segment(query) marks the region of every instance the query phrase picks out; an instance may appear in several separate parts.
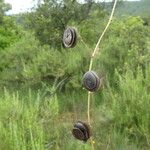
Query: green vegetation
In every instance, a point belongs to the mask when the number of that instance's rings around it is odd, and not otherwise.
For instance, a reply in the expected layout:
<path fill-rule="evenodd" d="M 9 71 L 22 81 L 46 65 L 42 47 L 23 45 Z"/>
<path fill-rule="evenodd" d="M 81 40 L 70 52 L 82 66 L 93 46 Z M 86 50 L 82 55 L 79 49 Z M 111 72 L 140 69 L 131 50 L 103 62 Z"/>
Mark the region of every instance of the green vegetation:
<path fill-rule="evenodd" d="M 87 91 L 83 89 L 82 80 L 83 74 L 87 71 L 91 54 L 99 35 L 104 28 L 108 18 L 108 13 L 101 3 L 93 3 L 92 0 L 88 0 L 86 4 L 79 4 L 77 1 L 63 0 L 61 4 L 59 1 L 47 0 L 43 4 L 39 4 L 32 12 L 9 17 L 5 13 L 10 7 L 0 0 L 0 83 L 0 150 L 91 150 L 90 142 L 84 143 L 78 141 L 72 136 L 71 132 L 74 123 L 78 120 L 87 121 Z M 94 63 L 93 69 L 104 78 L 103 89 L 93 95 L 91 112 L 92 116 L 92 124 L 95 150 L 146 150 L 150 149 L 150 66 L 150 27 L 149 20 L 150 16 L 147 12 L 142 15 L 131 14 L 120 18 L 117 12 L 114 19 L 102 42 L 101 48 L 101 54 L 97 54 Z M 72 49 L 64 49 L 62 45 L 62 33 L 67 26 L 76 26 L 80 35 L 76 47 Z M 146 2 L 149 2 L 144 0 L 140 2 L 131 2 L 135 5 L 141 3 L 139 12 L 143 11 Z M 123 2 L 118 5 L 117 11 L 122 12 Z"/>
<path fill-rule="evenodd" d="M 138 0 L 136 1 L 121 1 L 120 4 L 119 4 L 117 9 L 116 12 L 117 17 L 126 16 L 140 16 L 145 17 L 143 16 L 148 16 L 149 13 L 150 15 L 150 8 L 149 10 L 150 2 L 149 0 L 144 0 L 138 1 Z M 109 3 L 105 5 L 105 9 L 106 7 L 109 11 L 111 8 Z"/>

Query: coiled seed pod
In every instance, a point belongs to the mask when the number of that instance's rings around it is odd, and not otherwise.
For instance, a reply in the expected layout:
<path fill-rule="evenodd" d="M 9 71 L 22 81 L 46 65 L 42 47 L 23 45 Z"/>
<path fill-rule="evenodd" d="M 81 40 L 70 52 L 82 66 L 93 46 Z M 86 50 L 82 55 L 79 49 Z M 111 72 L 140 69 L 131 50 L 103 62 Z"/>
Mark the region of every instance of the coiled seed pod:
<path fill-rule="evenodd" d="M 90 138 L 91 134 L 91 132 L 89 126 L 87 124 L 80 121 L 77 122 L 77 124 L 76 122 L 72 131 L 73 136 L 77 139 L 85 142 Z"/>
<path fill-rule="evenodd" d="M 83 77 L 83 85 L 85 88 L 86 89 L 89 91 L 94 92 L 99 90 L 101 83 L 100 79 L 97 74 L 93 71 L 89 71 L 85 73 Z"/>
<path fill-rule="evenodd" d="M 76 30 L 72 27 L 68 27 L 64 32 L 63 37 L 63 45 L 67 48 L 72 48 L 76 45 L 77 41 L 77 34 Z"/>

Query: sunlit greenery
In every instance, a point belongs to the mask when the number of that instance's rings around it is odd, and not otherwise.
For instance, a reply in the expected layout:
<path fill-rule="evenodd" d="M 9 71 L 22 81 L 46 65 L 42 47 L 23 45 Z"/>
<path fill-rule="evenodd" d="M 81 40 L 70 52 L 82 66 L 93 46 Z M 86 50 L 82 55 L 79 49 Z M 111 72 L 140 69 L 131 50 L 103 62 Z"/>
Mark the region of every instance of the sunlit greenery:
<path fill-rule="evenodd" d="M 87 0 L 87 4 L 80 4 L 76 1 L 62 0 L 62 3 L 51 0 L 45 0 L 44 3 L 39 3 L 32 11 L 27 13 L 7 16 L 5 12 L 11 8 L 9 4 L 5 4 L 3 0 L 0 0 L 0 99 L 0 150 L 91 150 L 91 146 L 90 142 L 84 143 L 75 139 L 72 135 L 71 131 L 74 123 L 78 120 L 87 121 L 87 91 L 83 88 L 82 79 L 83 75 L 88 69 L 89 63 L 93 49 L 100 34 L 103 30 L 107 22 L 109 15 L 109 5 L 112 9 L 112 3 L 95 3 L 91 0 Z M 147 7 L 148 0 L 144 0 L 140 2 L 132 2 L 129 10 L 134 10 L 133 6 L 143 6 L 134 13 L 127 13 L 128 7 L 126 7 L 126 11 L 122 8 L 131 2 L 120 2 L 111 25 L 103 39 L 100 48 L 100 53 L 96 54 L 93 68 L 103 79 L 103 86 L 101 90 L 93 94 L 91 106 L 93 137 L 96 150 L 146 150 L 150 149 L 150 54 L 150 16 Z M 64 29 L 68 26 L 74 26 L 77 30 L 79 35 L 76 47 L 69 49 L 62 48 L 62 36 Z M 119 16 L 124 13 L 126 12 L 126 15 Z"/>

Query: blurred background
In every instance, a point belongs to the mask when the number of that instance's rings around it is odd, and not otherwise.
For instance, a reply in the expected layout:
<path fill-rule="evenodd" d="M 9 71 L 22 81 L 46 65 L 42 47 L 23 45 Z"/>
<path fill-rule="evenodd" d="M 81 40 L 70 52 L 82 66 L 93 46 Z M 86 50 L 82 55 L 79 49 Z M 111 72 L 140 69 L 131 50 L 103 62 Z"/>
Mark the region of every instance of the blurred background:
<path fill-rule="evenodd" d="M 0 0 L 0 150 L 91 150 L 91 146 L 90 142 L 84 143 L 75 139 L 72 135 L 71 131 L 75 122 L 79 120 L 87 122 L 87 91 L 83 88 L 82 79 L 84 74 L 88 69 L 91 55 L 99 37 L 106 25 L 109 18 L 114 1 L 104 0 L 30 0 L 23 1 L 14 0 Z M 98 150 L 150 150 L 150 0 L 128 1 L 119 0 L 116 9 L 113 20 L 101 43 L 100 48 L 101 52 L 95 56 L 93 70 L 104 78 L 103 84 L 103 88 L 99 91 L 93 94 L 90 113 L 92 118 L 92 125 L 95 149 Z M 62 38 L 64 31 L 68 26 L 72 26 L 76 28 L 79 36 L 77 44 L 73 49 L 65 49 L 62 45 Z"/>

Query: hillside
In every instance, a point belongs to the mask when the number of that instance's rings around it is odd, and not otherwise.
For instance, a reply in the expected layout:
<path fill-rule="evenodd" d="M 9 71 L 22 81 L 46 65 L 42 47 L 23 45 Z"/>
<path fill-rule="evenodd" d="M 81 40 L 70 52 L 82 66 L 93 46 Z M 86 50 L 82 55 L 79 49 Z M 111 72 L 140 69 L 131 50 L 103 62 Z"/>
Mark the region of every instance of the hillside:
<path fill-rule="evenodd" d="M 127 15 L 134 16 L 144 16 L 144 17 L 149 15 L 150 17 L 150 0 L 143 0 L 139 1 L 128 1 L 120 2 L 120 5 L 119 3 L 116 11 L 116 16 L 120 17 L 121 16 L 129 16 Z M 112 3 L 108 3 L 107 6 L 105 3 L 105 8 L 109 10 L 110 12 L 112 5 Z"/>

